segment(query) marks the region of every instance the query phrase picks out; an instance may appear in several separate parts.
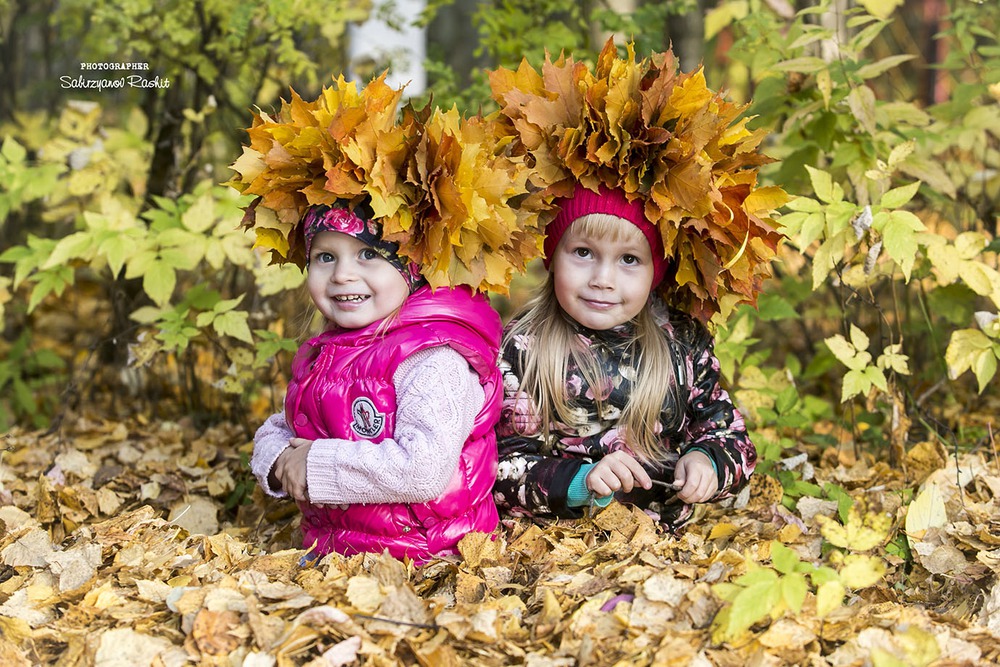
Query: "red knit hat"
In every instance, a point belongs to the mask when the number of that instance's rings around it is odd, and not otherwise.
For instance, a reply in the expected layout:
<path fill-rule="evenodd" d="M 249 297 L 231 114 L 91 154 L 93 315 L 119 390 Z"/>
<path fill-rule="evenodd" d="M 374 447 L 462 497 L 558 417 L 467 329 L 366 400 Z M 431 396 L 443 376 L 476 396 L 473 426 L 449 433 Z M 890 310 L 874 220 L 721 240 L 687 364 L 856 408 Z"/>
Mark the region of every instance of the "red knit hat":
<path fill-rule="evenodd" d="M 650 246 L 654 271 L 652 286 L 654 289 L 662 281 L 668 265 L 664 253 L 661 236 L 657 227 L 647 220 L 644 213 L 644 204 L 642 200 L 629 201 L 620 189 L 611 190 L 599 185 L 599 192 L 595 192 L 577 183 L 573 194 L 569 197 L 558 200 L 559 213 L 546 227 L 544 245 L 544 265 L 547 270 L 558 244 L 565 232 L 575 220 L 589 214 L 600 213 L 612 215 L 629 221 L 642 232 Z"/>

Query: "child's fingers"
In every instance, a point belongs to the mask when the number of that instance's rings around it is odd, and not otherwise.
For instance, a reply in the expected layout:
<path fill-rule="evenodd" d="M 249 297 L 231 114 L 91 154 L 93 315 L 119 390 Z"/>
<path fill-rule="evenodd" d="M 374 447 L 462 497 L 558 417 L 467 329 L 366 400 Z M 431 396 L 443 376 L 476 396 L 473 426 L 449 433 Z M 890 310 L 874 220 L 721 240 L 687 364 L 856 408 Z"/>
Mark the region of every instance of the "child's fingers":
<path fill-rule="evenodd" d="M 630 491 L 632 487 L 632 481 L 631 476 L 625 468 L 615 466 L 614 461 L 595 467 L 587 477 L 587 486 L 596 497 L 603 497 L 612 494 L 620 490 Z M 626 479 L 622 479 L 623 474 Z"/>
<path fill-rule="evenodd" d="M 648 473 L 636 459 L 629 457 L 626 462 L 633 482 L 644 489 L 648 489 L 652 488 L 652 480 Z"/>
<path fill-rule="evenodd" d="M 679 498 L 685 502 L 692 503 L 703 502 L 711 498 L 714 493 L 714 485 L 712 476 L 705 474 L 696 474 L 692 475 L 677 494 Z"/>
<path fill-rule="evenodd" d="M 697 472 L 693 472 L 687 479 L 683 488 L 678 492 L 678 496 L 684 501 L 689 503 L 700 502 L 704 500 L 703 493 L 704 480 L 702 475 Z"/>
<path fill-rule="evenodd" d="M 636 479 L 635 477 L 636 473 L 632 464 L 638 466 L 634 459 L 627 457 L 628 458 L 618 459 L 612 462 L 610 469 L 614 475 L 614 479 L 609 480 L 611 486 L 613 491 L 621 490 L 627 493 L 632 491 L 635 485 Z M 643 472 L 641 466 L 639 466 L 639 471 Z"/>
<path fill-rule="evenodd" d="M 292 447 L 281 454 L 275 463 L 274 470 L 275 475 L 281 484 L 281 488 L 293 499 L 300 502 L 308 502 L 306 458 L 309 449 L 296 449 Z"/>
<path fill-rule="evenodd" d="M 620 485 L 620 489 L 627 493 L 632 491 L 636 485 L 649 490 L 653 485 L 650 477 L 639 461 L 632 456 L 622 451 L 617 451 L 603 459 L 618 478 Z"/>
<path fill-rule="evenodd" d="M 594 495 L 598 497 L 604 497 L 613 494 L 616 489 L 612 486 L 620 487 L 620 483 L 616 475 L 611 470 L 595 468 L 591 472 L 587 478 L 587 486 Z"/>
<path fill-rule="evenodd" d="M 310 444 L 312 441 L 307 439 L 301 438 L 295 438 L 289 439 L 289 445 L 294 448 L 299 447 Z"/>
<path fill-rule="evenodd" d="M 288 466 L 284 465 L 283 461 L 279 459 L 275 469 L 275 474 L 281 484 L 282 489 L 293 499 L 297 501 L 301 499 L 301 490 L 296 476 L 292 474 Z"/>

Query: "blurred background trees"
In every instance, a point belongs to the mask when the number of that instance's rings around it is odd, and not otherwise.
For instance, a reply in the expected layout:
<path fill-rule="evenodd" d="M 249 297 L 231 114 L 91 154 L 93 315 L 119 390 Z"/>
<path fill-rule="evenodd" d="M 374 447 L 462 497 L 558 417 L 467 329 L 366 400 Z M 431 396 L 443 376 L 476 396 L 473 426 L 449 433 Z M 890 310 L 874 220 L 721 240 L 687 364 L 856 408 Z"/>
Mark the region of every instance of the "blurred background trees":
<path fill-rule="evenodd" d="M 990 425 L 967 415 L 989 411 L 1000 344 L 997 224 L 1000 201 L 1000 5 L 972 0 L 586 0 L 428 0 L 417 17 L 427 88 L 412 90 L 415 104 L 456 105 L 468 114 L 492 110 L 483 69 L 572 52 L 576 59 L 592 58 L 612 33 L 620 47 L 634 39 L 639 57 L 673 46 L 684 70 L 704 66 L 709 85 L 749 104 L 753 124 L 771 129 L 767 152 L 780 160 L 761 175 L 796 196 L 780 219 L 789 237 L 774 281 L 757 309 L 741 306 L 715 323 L 720 358 L 735 396 L 752 421 L 765 468 L 781 479 L 788 496 L 822 493 L 800 469 L 778 464 L 796 448 L 833 444 L 869 448 L 895 461 L 912 441 L 929 439 L 955 447 L 980 447 L 991 441 Z M 360 0 L 296 3 L 289 0 L 99 0 L 0 0 L 0 316 L 0 427 L 51 425 L 68 411 L 239 422 L 249 431 L 281 403 L 289 354 L 311 327 L 297 269 L 267 266 L 239 228 L 241 199 L 225 185 L 254 108 L 275 109 L 291 87 L 307 98 L 341 71 L 362 78 L 396 67 L 407 45 L 352 41 L 356 24 L 374 17 L 390 28 L 416 13 L 392 2 Z M 537 268 L 493 301 L 505 317 L 521 304 L 537 278 Z M 71 82 L 136 74 L 138 85 L 98 90 L 76 87 Z M 149 69 L 131 72 L 82 69 L 84 63 L 144 63 Z"/>

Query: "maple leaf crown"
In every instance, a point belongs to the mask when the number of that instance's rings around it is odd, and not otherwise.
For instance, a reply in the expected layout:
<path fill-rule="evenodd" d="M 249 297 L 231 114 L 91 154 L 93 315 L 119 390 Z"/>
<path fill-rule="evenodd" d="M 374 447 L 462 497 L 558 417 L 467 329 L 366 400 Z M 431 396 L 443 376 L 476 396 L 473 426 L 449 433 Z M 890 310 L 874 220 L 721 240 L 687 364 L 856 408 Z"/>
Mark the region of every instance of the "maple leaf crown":
<path fill-rule="evenodd" d="M 605 189 L 619 191 L 630 202 L 640 202 L 646 219 L 657 228 L 669 269 L 659 288 L 664 297 L 706 322 L 720 310 L 726 316 L 737 303 L 754 303 L 782 238 L 767 215 L 789 200 L 780 186 L 757 187 L 758 167 L 773 161 L 758 150 L 767 131 L 747 129 L 748 117 L 739 117 L 746 107 L 727 102 L 722 94 L 708 90 L 702 69 L 681 74 L 670 50 L 636 62 L 633 43 L 626 44 L 626 58 L 620 58 L 612 38 L 608 40 L 598 58 L 593 72 L 587 64 L 561 55 L 554 63 L 548 53 L 539 73 L 524 59 L 516 71 L 499 68 L 488 73 L 493 97 L 499 106 L 498 132 L 512 139 L 511 153 L 525 156 L 532 169 L 529 181 L 557 206 L 571 202 L 579 187 L 598 194 Z"/>
<path fill-rule="evenodd" d="M 256 232 L 256 247 L 268 248 L 273 262 L 307 265 L 302 222 L 309 207 L 318 205 L 354 207 L 365 202 L 380 227 L 383 240 L 397 244 L 400 257 L 416 264 L 431 287 L 463 285 L 506 293 L 514 271 L 523 271 L 527 262 L 541 253 L 541 214 L 547 210 L 546 201 L 539 192 L 529 192 L 528 169 L 523 156 L 512 156 L 506 148 L 510 138 L 495 132 L 496 124 L 479 117 L 464 118 L 456 110 L 399 108 L 403 89 L 393 89 L 386 83 L 386 72 L 360 89 L 340 76 L 313 101 L 304 101 L 294 90 L 274 118 L 258 110 L 248 131 L 250 144 L 230 167 L 237 175 L 228 183 L 242 193 L 256 196 L 245 210 L 243 226 Z"/>

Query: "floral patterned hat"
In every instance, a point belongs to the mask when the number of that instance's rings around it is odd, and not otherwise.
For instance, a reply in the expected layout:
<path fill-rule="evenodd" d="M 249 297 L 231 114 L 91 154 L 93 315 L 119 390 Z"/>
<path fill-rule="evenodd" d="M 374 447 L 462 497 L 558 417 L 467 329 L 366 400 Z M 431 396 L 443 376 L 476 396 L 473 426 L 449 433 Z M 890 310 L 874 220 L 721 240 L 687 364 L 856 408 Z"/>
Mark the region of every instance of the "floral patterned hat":
<path fill-rule="evenodd" d="M 387 241 L 382 237 L 381 226 L 371 219 L 372 215 L 369 207 L 359 205 L 353 211 L 344 206 L 329 206 L 320 204 L 310 207 L 305 214 L 303 222 L 305 249 L 307 260 L 311 255 L 312 242 L 316 235 L 323 231 L 331 231 L 343 233 L 355 238 L 369 246 L 396 268 L 406 282 L 411 293 L 425 283 L 417 263 L 404 261 L 398 254 L 399 244 Z"/>

